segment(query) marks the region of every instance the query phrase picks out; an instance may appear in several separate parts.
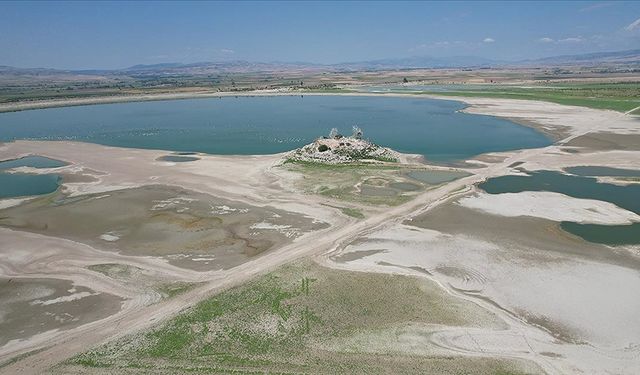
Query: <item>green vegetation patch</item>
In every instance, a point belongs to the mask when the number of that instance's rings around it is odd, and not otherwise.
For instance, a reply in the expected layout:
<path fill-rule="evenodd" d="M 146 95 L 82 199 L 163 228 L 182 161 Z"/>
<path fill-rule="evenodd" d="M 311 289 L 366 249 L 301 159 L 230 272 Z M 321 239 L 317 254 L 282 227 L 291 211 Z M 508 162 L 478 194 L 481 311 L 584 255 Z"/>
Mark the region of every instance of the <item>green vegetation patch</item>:
<path fill-rule="evenodd" d="M 201 283 L 196 283 L 176 281 L 177 282 L 165 283 L 157 285 L 154 289 L 160 293 L 163 298 L 171 298 L 178 295 L 186 292 L 194 288 Z"/>
<path fill-rule="evenodd" d="M 116 279 L 127 279 L 132 277 L 136 273 L 141 271 L 142 269 L 132 266 L 124 264 L 112 263 L 104 263 L 100 264 L 88 265 L 88 269 L 105 275 L 106 276 Z"/>
<path fill-rule="evenodd" d="M 348 216 L 360 219 L 362 219 L 366 216 L 362 213 L 362 211 L 354 208 L 344 207 L 340 209 L 342 213 L 343 213 Z"/>
<path fill-rule="evenodd" d="M 363 273 L 328 269 L 307 262 L 285 266 L 272 273 L 203 301 L 172 319 L 149 331 L 127 337 L 75 357 L 63 365 L 74 367 L 111 367 L 115 372 L 132 367 L 167 371 L 244 372 L 295 372 L 370 373 L 442 371 L 464 373 L 493 373 L 520 369 L 520 363 L 481 358 L 433 357 L 384 353 L 367 353 L 367 347 L 352 347 L 346 352 L 331 349 L 335 341 L 353 336 L 409 324 L 439 324 L 457 326 L 469 325 L 495 327 L 499 325 L 496 317 L 473 304 L 453 298 L 426 279 L 395 275 Z"/>
<path fill-rule="evenodd" d="M 566 105 L 581 106 L 598 109 L 608 109 L 622 112 L 626 112 L 640 106 L 640 83 L 610 83 L 608 84 L 555 84 L 551 85 L 527 87 L 498 85 L 494 86 L 485 85 L 479 86 L 471 86 L 467 89 L 438 92 L 438 95 L 500 98 L 536 100 L 547 101 Z"/>

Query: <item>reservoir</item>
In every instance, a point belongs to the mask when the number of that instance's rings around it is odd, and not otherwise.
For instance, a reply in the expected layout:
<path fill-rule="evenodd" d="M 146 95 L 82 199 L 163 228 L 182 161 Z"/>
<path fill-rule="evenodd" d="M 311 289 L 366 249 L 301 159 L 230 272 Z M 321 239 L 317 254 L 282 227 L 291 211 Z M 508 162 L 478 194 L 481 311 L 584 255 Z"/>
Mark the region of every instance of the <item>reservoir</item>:
<path fill-rule="evenodd" d="M 424 155 L 429 161 L 448 162 L 465 159 L 481 153 L 548 146 L 552 142 L 540 132 L 500 118 L 458 112 L 466 106 L 462 102 L 416 98 L 338 96 L 306 96 L 233 97 L 110 104 L 44 109 L 0 114 L 0 142 L 21 139 L 83 141 L 113 146 L 215 154 L 270 154 L 288 151 L 306 144 L 336 128 L 343 134 L 350 134 L 353 125 L 359 125 L 364 131 L 364 136 L 374 142 L 401 152 Z"/>

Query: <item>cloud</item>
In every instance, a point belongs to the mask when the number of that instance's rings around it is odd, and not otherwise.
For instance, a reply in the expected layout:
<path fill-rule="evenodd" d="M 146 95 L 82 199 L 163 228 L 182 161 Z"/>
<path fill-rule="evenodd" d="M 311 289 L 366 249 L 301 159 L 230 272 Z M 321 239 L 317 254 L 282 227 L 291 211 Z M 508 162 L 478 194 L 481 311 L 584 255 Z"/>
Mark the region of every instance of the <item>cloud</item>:
<path fill-rule="evenodd" d="M 569 38 L 560 39 L 559 38 L 558 43 L 580 43 L 584 41 L 585 40 L 581 37 L 567 37 Z"/>
<path fill-rule="evenodd" d="M 595 3 L 588 6 L 584 7 L 579 10 L 581 12 L 588 12 L 604 8 L 609 7 L 616 4 L 613 2 L 601 2 L 599 3 Z"/>
<path fill-rule="evenodd" d="M 554 41 L 554 39 L 548 37 L 545 37 L 538 39 L 538 42 L 545 43 L 553 43 Z"/>
<path fill-rule="evenodd" d="M 630 31 L 632 31 L 640 29 L 640 18 L 639 18 L 633 22 L 627 26 L 626 25 L 625 30 Z"/>
<path fill-rule="evenodd" d="M 483 42 L 486 43 L 494 43 L 495 41 L 495 39 L 488 37 L 484 39 Z"/>
<path fill-rule="evenodd" d="M 231 49 L 230 49 L 222 48 L 224 49 L 220 49 L 220 52 L 224 54 L 235 54 L 235 51 Z"/>

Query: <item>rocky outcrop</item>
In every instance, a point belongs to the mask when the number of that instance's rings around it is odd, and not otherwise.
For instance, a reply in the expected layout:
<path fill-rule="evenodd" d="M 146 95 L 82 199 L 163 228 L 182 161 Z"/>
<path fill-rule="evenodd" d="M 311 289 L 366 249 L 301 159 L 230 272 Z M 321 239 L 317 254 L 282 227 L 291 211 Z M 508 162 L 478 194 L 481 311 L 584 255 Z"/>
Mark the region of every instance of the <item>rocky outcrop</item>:
<path fill-rule="evenodd" d="M 372 160 L 388 162 L 398 162 L 400 154 L 388 148 L 382 147 L 368 141 L 354 137 L 343 137 L 339 136 L 331 138 L 321 138 L 309 144 L 288 153 L 286 157 L 293 160 L 326 163 L 331 164 L 348 163 L 366 160 Z"/>

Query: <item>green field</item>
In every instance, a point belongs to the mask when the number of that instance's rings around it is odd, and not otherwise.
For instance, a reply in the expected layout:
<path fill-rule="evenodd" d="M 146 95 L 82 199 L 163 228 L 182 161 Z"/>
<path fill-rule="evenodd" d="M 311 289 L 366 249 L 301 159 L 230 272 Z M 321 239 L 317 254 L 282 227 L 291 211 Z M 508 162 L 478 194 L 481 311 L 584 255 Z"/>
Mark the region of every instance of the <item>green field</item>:
<path fill-rule="evenodd" d="M 438 92 L 438 95 L 476 97 L 485 97 L 538 100 L 567 105 L 581 106 L 599 109 L 608 109 L 622 112 L 626 112 L 640 106 L 640 83 L 620 83 L 616 84 L 557 84 L 542 86 L 525 87 L 501 85 L 497 86 L 484 85 L 477 87 L 470 86 L 469 90 L 448 91 Z M 640 113 L 637 109 L 636 114 Z"/>
<path fill-rule="evenodd" d="M 146 332 L 131 335 L 78 356 L 57 367 L 53 372 L 148 373 L 204 372 L 209 373 L 411 373 L 504 374 L 521 373 L 529 364 L 517 361 L 477 357 L 462 357 L 417 353 L 413 344 L 408 345 L 402 335 L 407 332 L 407 337 L 424 335 L 430 324 L 454 326 L 476 326 L 498 329 L 503 325 L 494 315 L 473 304 L 451 297 L 433 283 L 425 279 L 405 276 L 331 270 L 307 261 L 282 267 L 272 273 L 203 301 L 172 319 Z M 428 349 L 430 344 L 426 338 L 421 345 Z"/>

